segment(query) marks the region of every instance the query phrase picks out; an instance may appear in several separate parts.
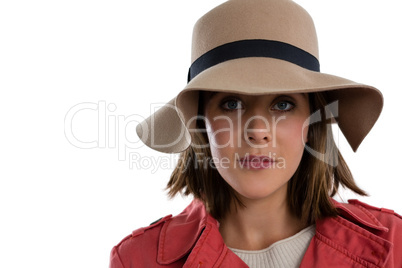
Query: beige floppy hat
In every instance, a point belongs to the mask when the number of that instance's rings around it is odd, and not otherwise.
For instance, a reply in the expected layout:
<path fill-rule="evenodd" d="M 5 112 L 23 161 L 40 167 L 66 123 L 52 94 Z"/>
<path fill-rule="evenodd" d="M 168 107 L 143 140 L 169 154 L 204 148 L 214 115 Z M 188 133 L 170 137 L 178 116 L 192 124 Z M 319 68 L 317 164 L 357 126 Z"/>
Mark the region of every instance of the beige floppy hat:
<path fill-rule="evenodd" d="M 141 140 L 148 146 L 160 152 L 175 153 L 185 150 L 191 143 L 190 131 L 195 128 L 195 118 L 198 112 L 198 99 L 200 90 L 254 95 L 263 94 L 326 92 L 328 102 L 338 101 L 338 109 L 337 123 L 353 150 L 355 151 L 376 122 L 382 110 L 383 100 L 382 93 L 373 87 L 328 74 L 320 73 L 317 38 L 314 24 L 310 16 L 302 7 L 290 0 L 229 0 L 209 12 L 199 19 L 194 27 L 192 45 L 192 62 L 188 76 L 188 84 L 177 96 L 137 126 L 136 131 Z"/>

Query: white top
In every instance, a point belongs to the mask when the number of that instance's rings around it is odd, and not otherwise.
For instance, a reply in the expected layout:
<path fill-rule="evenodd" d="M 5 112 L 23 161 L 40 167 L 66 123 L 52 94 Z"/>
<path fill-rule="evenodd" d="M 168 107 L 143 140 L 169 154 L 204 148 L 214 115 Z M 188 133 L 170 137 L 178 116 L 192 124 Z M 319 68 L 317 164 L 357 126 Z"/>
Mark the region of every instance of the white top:
<path fill-rule="evenodd" d="M 309 245 L 311 240 L 315 234 L 315 225 L 311 225 L 290 237 L 276 242 L 265 249 L 259 250 L 244 250 L 229 248 L 231 250 L 238 256 L 251 268 L 265 268 L 269 267 L 282 268 L 295 268 L 299 267 L 303 257 Z"/>

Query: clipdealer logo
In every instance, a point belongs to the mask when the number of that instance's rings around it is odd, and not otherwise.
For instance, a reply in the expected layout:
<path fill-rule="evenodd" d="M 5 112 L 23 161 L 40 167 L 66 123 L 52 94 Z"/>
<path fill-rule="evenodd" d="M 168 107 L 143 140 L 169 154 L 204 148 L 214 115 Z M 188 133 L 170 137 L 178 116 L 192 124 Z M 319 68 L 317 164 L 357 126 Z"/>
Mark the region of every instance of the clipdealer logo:
<path fill-rule="evenodd" d="M 152 131 L 153 117 L 156 111 L 163 107 L 166 109 L 176 109 L 175 106 L 164 103 L 152 103 L 150 107 L 151 113 L 151 119 L 150 126 L 145 122 L 146 118 L 138 114 L 132 114 L 127 116 L 116 114 L 117 108 L 116 104 L 112 103 L 107 104 L 106 101 L 101 100 L 96 103 L 92 102 L 82 102 L 71 107 L 67 112 L 64 119 L 64 133 L 67 140 L 70 144 L 78 148 L 85 149 L 104 148 L 113 149 L 117 149 L 118 161 L 124 161 L 129 160 L 129 165 L 130 169 L 152 169 L 155 173 L 157 168 L 168 169 L 174 168 L 179 159 L 178 154 L 169 154 L 169 156 L 156 159 L 142 156 L 135 150 L 145 146 L 141 139 L 134 140 L 130 139 L 135 132 L 135 128 L 140 122 L 142 131 L 141 138 L 150 136 L 153 148 L 162 148 L 165 146 L 170 146 L 174 143 L 179 141 L 185 133 L 184 128 L 178 134 L 173 137 L 174 141 L 167 145 L 159 145 L 154 143 L 154 137 L 155 133 Z M 338 115 L 338 100 L 325 106 L 325 110 L 323 114 L 318 110 L 312 114 L 306 120 L 303 126 L 305 128 L 311 125 L 325 120 L 327 123 L 327 132 L 332 130 L 331 124 Z M 89 139 L 76 134 L 74 127 L 74 121 L 80 116 L 89 114 L 96 117 L 96 123 L 97 127 L 95 136 Z M 318 159 L 325 162 L 330 165 L 337 166 L 338 162 L 338 158 L 329 156 L 335 152 L 328 152 L 322 153 L 316 151 L 307 144 L 305 144 L 305 150 Z M 273 146 L 276 147 L 275 137 L 276 133 L 275 128 L 278 123 L 286 118 L 282 117 L 275 119 L 272 126 L 263 118 L 258 117 L 253 119 L 263 119 L 267 126 L 274 135 Z M 249 121 L 247 120 L 243 134 L 247 135 Z M 239 131 L 239 129 L 229 128 L 223 130 L 228 132 Z M 229 120 L 229 118 L 218 118 L 221 120 Z M 218 146 L 229 146 L 231 143 Z"/>
<path fill-rule="evenodd" d="M 134 141 L 129 138 L 128 128 L 133 126 L 146 119 L 142 116 L 137 114 L 132 114 L 127 116 L 116 114 L 117 106 L 113 103 L 108 104 L 102 100 L 97 103 L 89 102 L 78 103 L 69 109 L 65 116 L 64 123 L 64 133 L 67 140 L 70 144 L 78 148 L 85 149 L 101 148 L 117 149 L 118 157 L 118 161 L 125 161 L 127 158 L 127 151 L 130 149 L 136 149 L 140 148 L 144 145 L 139 139 Z M 74 122 L 79 115 L 80 116 L 89 115 L 96 116 L 97 124 L 97 136 L 91 139 L 79 137 L 74 128 Z M 158 105 L 155 104 L 150 107 L 156 109 Z"/>

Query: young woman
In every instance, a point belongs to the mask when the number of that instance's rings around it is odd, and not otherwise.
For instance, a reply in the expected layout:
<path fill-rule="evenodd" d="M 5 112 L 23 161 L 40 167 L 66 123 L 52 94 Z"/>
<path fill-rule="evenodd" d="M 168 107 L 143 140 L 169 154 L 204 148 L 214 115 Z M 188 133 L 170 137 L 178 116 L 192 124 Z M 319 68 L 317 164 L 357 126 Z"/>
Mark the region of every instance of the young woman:
<path fill-rule="evenodd" d="M 294 2 L 287 0 L 230 0 L 209 12 L 198 21 L 194 29 L 192 59 L 186 88 L 174 99 L 137 127 L 137 133 L 147 146 L 162 152 L 181 152 L 181 158 L 168 183 L 169 195 L 180 193 L 194 196 L 194 201 L 179 215 L 165 217 L 147 227 L 136 230 L 114 247 L 111 253 L 110 267 L 365 267 L 402 267 L 402 258 L 401 217 L 390 210 L 377 208 L 352 199 L 346 205 L 332 199 L 341 185 L 360 195 L 366 195 L 356 184 L 332 137 L 331 123 L 337 122 L 352 148 L 356 150 L 379 116 L 383 102 L 381 93 L 373 87 L 319 72 L 318 49 L 314 25 L 308 13 Z"/>

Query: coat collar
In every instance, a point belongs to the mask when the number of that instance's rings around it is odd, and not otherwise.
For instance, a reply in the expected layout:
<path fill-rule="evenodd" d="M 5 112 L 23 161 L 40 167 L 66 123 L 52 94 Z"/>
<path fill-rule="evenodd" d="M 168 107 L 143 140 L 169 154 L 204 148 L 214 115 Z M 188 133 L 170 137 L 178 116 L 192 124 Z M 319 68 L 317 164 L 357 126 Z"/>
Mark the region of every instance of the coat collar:
<path fill-rule="evenodd" d="M 217 225 L 219 223 L 208 214 L 202 202 L 196 199 L 194 199 L 188 207 L 181 213 L 164 224 L 161 230 L 160 234 L 157 259 L 159 264 L 170 264 L 182 258 L 187 254 L 188 254 L 197 241 L 201 233 L 206 226 L 208 221 L 212 224 Z"/>
<path fill-rule="evenodd" d="M 362 203 L 356 199 L 352 199 L 348 200 L 348 203 L 340 203 L 333 199 L 332 200 L 333 204 L 337 209 L 342 217 L 358 225 L 369 229 L 387 232 L 390 231 L 386 227 L 382 225 L 378 219 L 371 213 L 361 205 Z"/>
<path fill-rule="evenodd" d="M 359 201 L 355 200 L 349 200 L 347 204 L 332 200 L 340 215 L 336 217 L 327 217 L 316 222 L 316 233 L 314 239 L 326 245 L 328 250 L 324 252 L 317 247 L 317 243 L 311 243 L 307 251 L 300 267 L 310 267 L 310 260 L 304 259 L 311 259 L 314 255 L 314 261 L 318 263 L 327 263 L 328 259 L 337 260 L 343 260 L 347 259 L 351 262 L 360 264 L 363 267 L 384 267 L 390 256 L 393 245 L 390 241 L 382 238 L 384 233 L 390 230 L 382 225 L 376 217 L 368 210 L 361 206 Z M 340 267 L 342 265 L 336 264 Z"/>
<path fill-rule="evenodd" d="M 388 232 L 388 228 L 382 225 L 374 215 L 359 205 L 359 201 L 355 200 L 349 200 L 349 204 L 340 203 L 332 199 L 334 205 L 340 213 L 339 217 L 323 219 L 317 222 L 316 231 L 316 235 L 332 240 L 340 246 L 344 246 L 349 251 L 356 256 L 365 255 L 373 257 L 369 260 L 378 263 L 384 263 L 387 261 L 392 244 L 376 235 L 375 233 Z M 201 233 L 205 230 L 215 232 L 214 237 L 220 238 L 214 248 L 225 244 L 219 234 L 219 223 L 206 211 L 205 207 L 201 201 L 194 199 L 188 207 L 183 212 L 167 221 L 163 226 L 161 230 L 159 239 L 157 261 L 161 264 L 170 264 L 186 256 L 192 249 L 200 238 Z M 342 240 L 336 242 L 337 234 L 341 233 L 344 235 L 338 236 L 341 240 L 345 237 L 356 238 L 361 241 L 350 243 Z M 378 255 L 373 254 L 373 252 L 382 252 Z M 363 247 L 360 245 L 370 245 Z"/>

